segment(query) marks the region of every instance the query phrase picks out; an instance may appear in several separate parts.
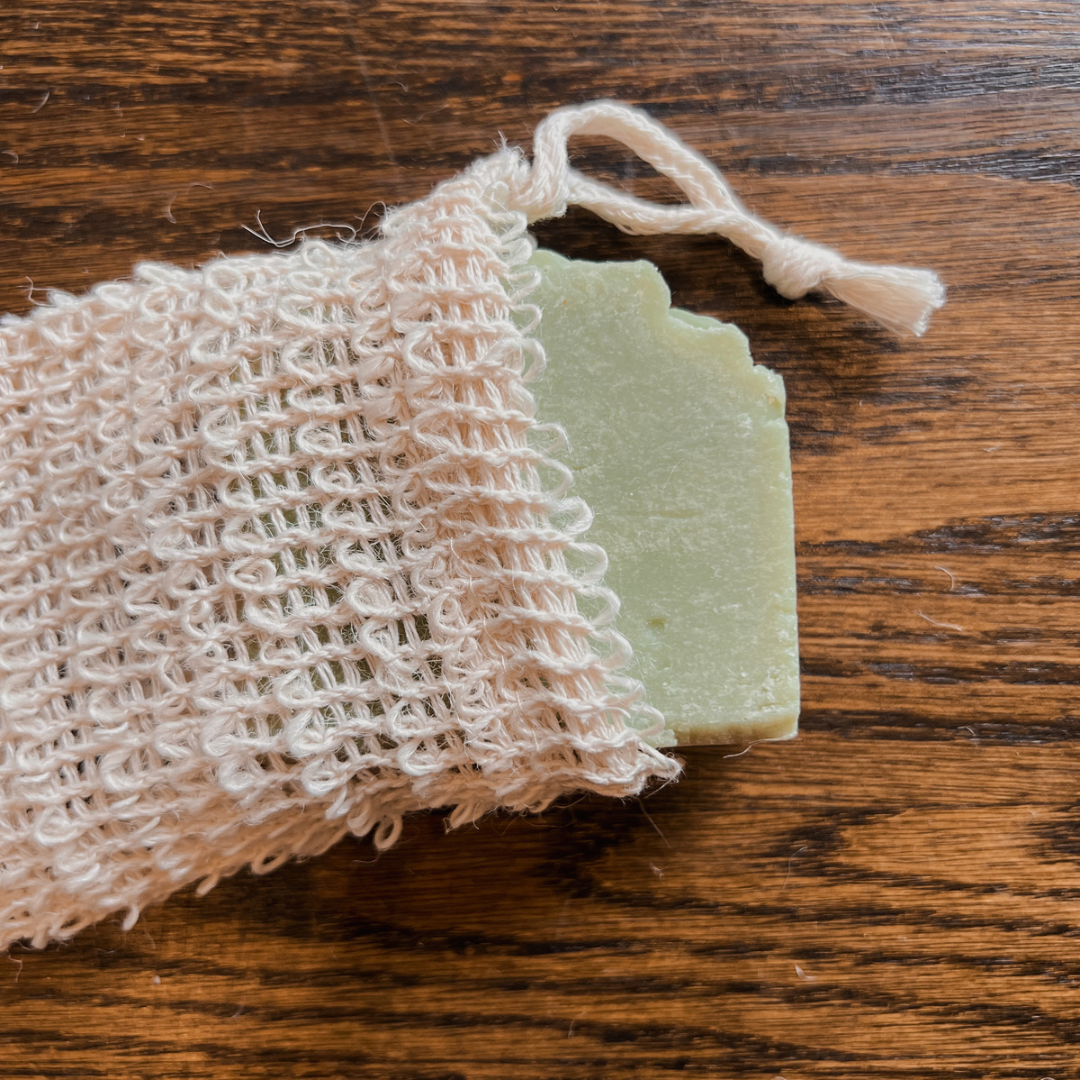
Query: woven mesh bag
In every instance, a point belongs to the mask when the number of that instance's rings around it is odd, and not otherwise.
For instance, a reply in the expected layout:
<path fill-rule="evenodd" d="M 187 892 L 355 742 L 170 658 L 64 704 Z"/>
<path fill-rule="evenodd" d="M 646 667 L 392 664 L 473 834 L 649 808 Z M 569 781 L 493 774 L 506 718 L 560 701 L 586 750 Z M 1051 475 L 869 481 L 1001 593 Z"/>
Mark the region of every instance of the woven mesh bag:
<path fill-rule="evenodd" d="M 528 281 L 524 214 L 500 210 L 482 173 L 447 182 L 426 199 L 391 215 L 375 243 L 336 246 L 310 241 L 291 254 L 221 259 L 195 272 L 151 264 L 80 299 L 61 297 L 0 329 L 0 940 L 61 938 L 113 909 L 131 913 L 197 878 L 209 884 L 247 864 L 264 871 L 292 855 L 318 853 L 348 831 L 390 844 L 406 811 L 447 806 L 456 825 L 493 809 L 537 810 L 570 790 L 636 794 L 649 776 L 672 777 L 677 765 L 644 742 L 631 723 L 639 690 L 617 674 L 626 650 L 603 626 L 614 606 L 598 583 L 602 561 L 580 542 L 589 511 L 563 494 L 564 478 L 540 448 L 524 372 L 536 353 L 519 327 Z"/>
<path fill-rule="evenodd" d="M 542 351 L 530 336 L 528 223 L 580 202 L 632 231 L 725 231 L 802 289 L 878 281 L 824 249 L 792 240 L 742 211 L 714 169 L 641 113 L 605 103 L 556 112 L 537 133 L 534 163 L 505 148 L 385 219 L 378 240 L 357 244 L 303 243 L 294 253 L 220 259 L 195 272 L 152 264 L 79 298 L 57 293 L 29 316 L 0 322 L 0 947 L 22 937 L 40 946 L 117 910 L 132 924 L 143 907 L 196 880 L 202 890 L 246 865 L 265 872 L 292 856 L 317 854 L 348 832 L 393 844 L 406 812 L 445 807 L 454 826 L 495 809 L 535 812 L 569 791 L 637 794 L 649 780 L 676 777 L 678 762 L 662 753 L 663 723 L 624 672 L 629 650 L 611 626 L 618 602 L 603 586 L 604 554 L 584 541 L 589 509 L 567 495 L 569 476 L 544 447 L 555 433 L 537 421 L 527 384 L 543 367 Z M 692 203 L 656 208 L 587 180 L 567 167 L 567 136 L 585 130 L 617 136 L 679 182 Z"/>

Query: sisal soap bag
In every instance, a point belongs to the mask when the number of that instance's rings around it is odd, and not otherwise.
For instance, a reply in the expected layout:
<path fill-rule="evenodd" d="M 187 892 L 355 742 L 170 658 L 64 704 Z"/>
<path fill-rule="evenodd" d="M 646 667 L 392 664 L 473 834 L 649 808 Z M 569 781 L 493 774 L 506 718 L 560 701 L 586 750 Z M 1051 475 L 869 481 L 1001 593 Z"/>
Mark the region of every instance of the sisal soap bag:
<path fill-rule="evenodd" d="M 584 541 L 590 511 L 568 494 L 569 470 L 549 458 L 527 384 L 544 359 L 522 316 L 533 280 L 527 224 L 580 203 L 630 231 L 722 232 L 765 261 L 766 276 L 789 296 L 823 286 L 897 328 L 920 331 L 941 290 L 926 272 L 866 267 L 782 234 L 743 211 L 714 169 L 643 114 L 608 102 L 555 112 L 537 132 L 534 162 L 505 148 L 385 218 L 377 240 L 353 245 L 305 241 L 293 253 L 223 258 L 194 271 L 152 264 L 79 297 L 56 294 L 29 316 L 0 322 L 0 947 L 22 937 L 39 946 L 121 909 L 129 926 L 143 907 L 196 880 L 204 890 L 245 865 L 264 872 L 292 856 L 317 854 L 348 832 L 392 844 L 408 811 L 445 807 L 454 826 L 493 810 L 536 811 L 570 791 L 628 796 L 679 773 L 677 762 L 657 749 L 665 725 L 624 672 L 629 650 L 610 624 L 618 602 L 603 586 L 604 553 Z M 690 204 L 655 207 L 585 179 L 567 165 L 566 139 L 577 130 L 618 137 L 680 184 Z"/>

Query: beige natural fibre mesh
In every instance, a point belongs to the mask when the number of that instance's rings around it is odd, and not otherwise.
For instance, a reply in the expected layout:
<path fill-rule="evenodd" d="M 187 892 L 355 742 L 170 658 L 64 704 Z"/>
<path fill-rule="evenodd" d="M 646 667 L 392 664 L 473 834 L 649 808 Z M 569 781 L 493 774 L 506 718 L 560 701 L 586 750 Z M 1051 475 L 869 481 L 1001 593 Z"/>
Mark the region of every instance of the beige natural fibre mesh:
<path fill-rule="evenodd" d="M 531 332 L 528 222 L 584 204 L 630 232 L 724 232 L 758 256 L 786 295 L 824 287 L 903 329 L 920 332 L 941 288 L 927 272 L 867 267 L 784 235 L 742 209 L 715 169 L 642 113 L 606 102 L 556 111 L 536 132 L 533 163 L 506 147 L 384 220 L 378 239 L 352 245 L 305 241 L 295 252 L 220 259 L 194 272 L 155 264 L 79 298 L 57 293 L 28 317 L 0 320 L 0 947 L 23 937 L 40 946 L 118 910 L 133 924 L 141 908 L 196 880 L 204 889 L 246 865 L 265 872 L 292 856 L 317 854 L 349 832 L 392 845 L 408 811 L 446 807 L 451 827 L 493 810 L 536 811 L 570 791 L 632 795 L 680 770 L 663 752 L 663 722 L 624 672 L 629 649 L 611 626 L 618 602 L 603 586 L 604 553 L 583 540 L 590 516 L 548 448 L 559 433 L 536 420 L 527 382 L 542 370 L 543 355 Z M 576 131 L 618 137 L 684 188 L 690 204 L 656 207 L 588 180 L 569 167 L 565 142 Z"/>
<path fill-rule="evenodd" d="M 295 253 L 221 259 L 197 271 L 142 265 L 133 282 L 104 285 L 81 299 L 57 296 L 27 319 L 7 320 L 0 337 L 0 945 L 25 936 L 40 945 L 121 908 L 132 922 L 142 907 L 197 879 L 207 886 L 247 864 L 266 871 L 290 856 L 320 852 L 349 831 L 392 844 L 408 811 L 449 806 L 453 826 L 495 809 L 538 810 L 568 791 L 636 794 L 649 777 L 674 777 L 678 765 L 643 741 L 637 729 L 654 723 L 635 684 L 618 676 L 626 648 L 606 627 L 614 602 L 599 584 L 603 555 L 580 542 L 589 511 L 564 493 L 566 478 L 544 451 L 524 376 L 537 351 L 519 327 L 530 281 L 524 215 L 495 209 L 485 177 L 465 176 L 388 218 L 378 242 L 347 245 L 306 242 Z"/>

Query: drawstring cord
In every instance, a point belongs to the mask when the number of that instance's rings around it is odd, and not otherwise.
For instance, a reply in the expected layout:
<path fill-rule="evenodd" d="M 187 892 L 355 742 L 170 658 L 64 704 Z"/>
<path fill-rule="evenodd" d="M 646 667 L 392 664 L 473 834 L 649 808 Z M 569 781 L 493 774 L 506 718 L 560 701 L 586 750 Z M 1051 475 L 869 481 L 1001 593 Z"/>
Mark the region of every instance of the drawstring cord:
<path fill-rule="evenodd" d="M 899 334 L 923 335 L 932 312 L 944 304 L 945 290 L 937 276 L 928 270 L 880 266 L 848 260 L 832 249 L 789 235 L 745 209 L 719 172 L 711 163 L 642 111 L 609 101 L 556 109 L 536 128 L 532 166 L 517 157 L 509 183 L 509 206 L 525 213 L 530 222 L 560 216 L 572 205 L 585 208 L 629 233 L 641 235 L 671 233 L 722 235 L 762 263 L 764 279 L 786 298 L 796 299 L 815 289 L 827 292 Z M 572 135 L 608 136 L 624 144 L 683 190 L 689 203 L 673 206 L 650 203 L 587 177 L 569 165 L 568 142 Z"/>

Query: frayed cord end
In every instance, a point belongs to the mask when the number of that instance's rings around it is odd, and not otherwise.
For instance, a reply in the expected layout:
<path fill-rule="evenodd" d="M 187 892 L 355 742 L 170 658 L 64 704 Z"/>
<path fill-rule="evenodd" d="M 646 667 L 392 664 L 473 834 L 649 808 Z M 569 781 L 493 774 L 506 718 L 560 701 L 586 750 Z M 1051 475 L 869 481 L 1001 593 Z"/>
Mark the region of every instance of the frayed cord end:
<path fill-rule="evenodd" d="M 927 329 L 932 313 L 944 304 L 945 288 L 937 275 L 928 270 L 899 267 L 885 267 L 845 262 L 822 279 L 820 286 L 838 299 L 862 312 L 899 335 L 922 336 Z"/>
<path fill-rule="evenodd" d="M 798 299 L 813 290 L 823 290 L 867 315 L 897 334 L 920 336 L 926 331 L 931 313 L 945 302 L 945 290 L 937 276 L 930 271 L 903 267 L 880 266 L 847 260 L 831 248 L 775 231 L 765 223 L 758 223 L 769 235 L 761 253 L 763 276 L 782 295 L 789 299 Z"/>

